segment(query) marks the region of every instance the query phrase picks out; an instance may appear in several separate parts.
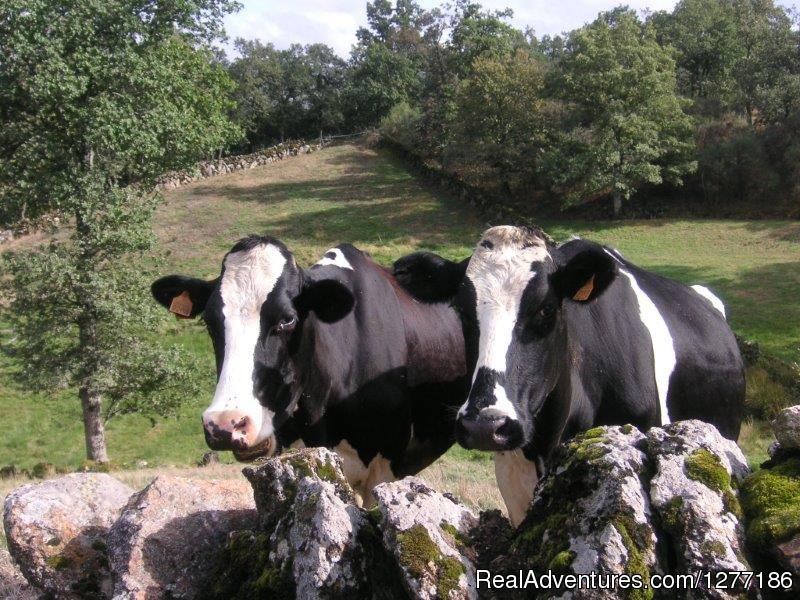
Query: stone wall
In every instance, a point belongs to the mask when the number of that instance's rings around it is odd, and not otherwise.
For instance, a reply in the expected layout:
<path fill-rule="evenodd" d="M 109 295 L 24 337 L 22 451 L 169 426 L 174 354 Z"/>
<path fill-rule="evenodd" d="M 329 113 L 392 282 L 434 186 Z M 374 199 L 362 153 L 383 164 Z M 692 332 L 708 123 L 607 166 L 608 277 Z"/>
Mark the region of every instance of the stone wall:
<path fill-rule="evenodd" d="M 251 154 L 227 156 L 216 160 L 201 162 L 194 169 L 164 174 L 159 180 L 157 187 L 161 190 L 173 189 L 192 182 L 215 176 L 248 169 L 276 162 L 292 156 L 310 153 L 319 149 L 324 146 L 324 142 L 308 143 L 302 140 L 285 142 Z"/>
<path fill-rule="evenodd" d="M 521 583 L 534 573 L 539 588 L 527 587 L 522 597 L 598 600 L 677 598 L 733 600 L 797 598 L 800 572 L 800 472 L 796 469 L 800 442 L 800 406 L 786 410 L 774 424 L 779 441 L 766 468 L 752 475 L 740 448 L 710 425 L 691 419 L 642 432 L 631 426 L 592 428 L 559 447 L 522 524 L 516 530 L 499 511 L 477 513 L 414 476 L 375 487 L 376 506 L 368 510 L 358 505 L 336 454 L 323 448 L 292 451 L 244 469 L 245 480 L 222 481 L 161 477 L 136 493 L 106 475 L 76 474 L 15 490 L 6 499 L 4 521 L 10 552 L 33 588 L 56 598 L 303 598 L 416 599 L 519 598 Z M 629 587 L 634 582 L 685 574 L 749 572 L 784 574 L 768 580 L 785 586 L 782 592 L 749 584 L 700 577 L 690 593 Z M 595 587 L 570 588 L 564 577 L 597 577 Z M 507 587 L 488 589 L 487 573 L 501 576 Z"/>
<path fill-rule="evenodd" d="M 276 162 L 292 156 L 302 155 L 319 150 L 326 145 L 327 141 L 309 143 L 301 140 L 289 141 L 249 154 L 228 156 L 215 160 L 201 162 L 190 170 L 165 173 L 159 179 L 156 189 L 163 191 L 176 188 L 189 183 L 215 176 L 244 170 Z M 15 229 L 0 229 L 0 245 L 10 241 L 17 237 L 23 236 L 40 227 L 58 225 L 59 218 L 57 213 L 41 217 L 40 222 L 34 223 L 24 222 Z"/>

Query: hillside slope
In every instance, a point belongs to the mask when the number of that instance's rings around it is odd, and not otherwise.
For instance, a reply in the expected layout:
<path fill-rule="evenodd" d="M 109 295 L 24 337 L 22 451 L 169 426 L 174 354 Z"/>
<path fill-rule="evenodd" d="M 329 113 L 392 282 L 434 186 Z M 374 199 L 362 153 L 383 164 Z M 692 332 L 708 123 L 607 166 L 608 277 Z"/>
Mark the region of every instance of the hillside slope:
<path fill-rule="evenodd" d="M 167 257 L 158 274 L 178 273 L 211 278 L 218 275 L 222 257 L 238 238 L 251 233 L 270 234 L 283 240 L 294 251 L 301 266 L 311 264 L 330 247 L 345 240 L 367 251 L 384 264 L 422 247 L 456 258 L 466 257 L 486 224 L 459 201 L 418 182 L 391 154 L 349 143 L 264 166 L 191 184 L 165 194 L 165 203 L 157 215 L 157 234 Z M 643 221 L 639 222 L 546 222 L 543 226 L 558 239 L 577 234 L 615 246 L 635 262 L 690 283 L 706 283 L 725 299 L 734 328 L 776 354 L 796 361 L 800 356 L 800 302 L 795 291 L 800 288 L 800 225 L 796 222 L 686 221 Z M 174 321 L 165 311 L 162 327 L 152 339 L 179 343 L 182 349 L 201 358 L 197 374 L 204 392 L 187 400 L 177 419 L 149 420 L 135 415 L 113 419 L 108 428 L 110 456 L 118 466 L 192 464 L 205 450 L 199 418 L 213 391 L 214 369 L 210 342 L 201 322 Z M 73 469 L 82 463 L 84 450 L 79 406 L 73 391 L 37 395 L 16 389 L 9 381 L 10 363 L 0 363 L 0 417 L 5 426 L 0 445 L 0 466 L 13 463 L 26 468 L 42 460 Z M 463 477 L 479 480 L 489 467 L 485 456 L 454 449 Z M 14 245 L 18 248 L 41 240 L 41 236 Z"/>

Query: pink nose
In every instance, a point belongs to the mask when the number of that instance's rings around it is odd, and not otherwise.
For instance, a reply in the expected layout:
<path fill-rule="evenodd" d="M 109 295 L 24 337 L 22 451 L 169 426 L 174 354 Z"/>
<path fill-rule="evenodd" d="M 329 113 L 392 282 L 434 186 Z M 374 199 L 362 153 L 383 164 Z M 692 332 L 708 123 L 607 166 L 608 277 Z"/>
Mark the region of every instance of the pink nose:
<path fill-rule="evenodd" d="M 205 438 L 208 446 L 214 450 L 233 450 L 242 451 L 247 449 L 255 440 L 257 433 L 255 426 L 251 418 L 239 411 L 228 410 L 216 412 L 207 412 L 203 414 L 203 423 Z"/>

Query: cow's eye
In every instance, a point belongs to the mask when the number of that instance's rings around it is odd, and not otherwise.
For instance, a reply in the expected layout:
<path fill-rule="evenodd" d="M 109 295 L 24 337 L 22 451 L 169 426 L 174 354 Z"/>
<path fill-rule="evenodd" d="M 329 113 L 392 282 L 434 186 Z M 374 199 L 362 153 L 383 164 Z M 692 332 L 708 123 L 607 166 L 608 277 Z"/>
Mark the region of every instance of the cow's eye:
<path fill-rule="evenodd" d="M 556 308 L 556 304 L 549 302 L 547 302 L 539 309 L 538 314 L 539 318 L 547 319 L 551 317 L 555 314 Z"/>
<path fill-rule="evenodd" d="M 274 329 L 277 333 L 290 332 L 294 329 L 298 321 L 297 317 L 295 316 L 290 318 L 282 320 L 276 325 L 275 325 Z"/>

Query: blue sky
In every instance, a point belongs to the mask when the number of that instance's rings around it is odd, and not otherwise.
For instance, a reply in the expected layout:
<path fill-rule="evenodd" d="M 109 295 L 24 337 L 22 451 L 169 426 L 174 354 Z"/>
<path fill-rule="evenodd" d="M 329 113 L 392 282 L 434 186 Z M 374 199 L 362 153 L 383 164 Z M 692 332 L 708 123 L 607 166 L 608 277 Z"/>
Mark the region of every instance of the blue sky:
<path fill-rule="evenodd" d="M 357 28 L 366 22 L 366 0 L 303 0 L 294 2 L 267 0 L 240 0 L 244 6 L 240 12 L 226 17 L 226 28 L 230 38 L 242 37 L 270 42 L 283 49 L 292 43 L 306 44 L 316 42 L 326 43 L 343 56 L 348 56 Z M 514 24 L 521 28 L 530 26 L 539 34 L 555 34 L 572 29 L 594 19 L 598 12 L 612 8 L 616 3 L 612 0 L 485 0 L 480 3 L 487 8 L 498 9 L 509 7 L 514 10 Z M 675 5 L 675 0 L 632 0 L 626 3 L 637 10 L 648 8 L 655 10 L 670 9 Z M 420 4 L 429 8 L 441 4 L 435 0 L 422 0 Z"/>

